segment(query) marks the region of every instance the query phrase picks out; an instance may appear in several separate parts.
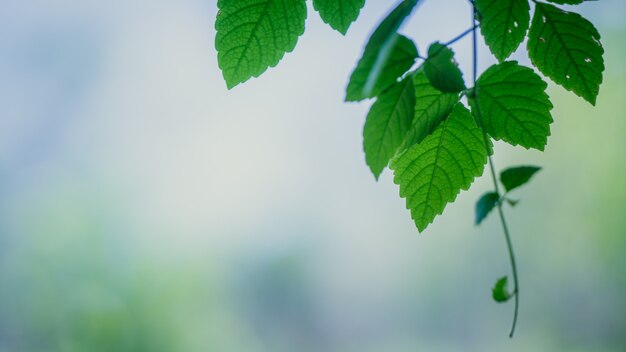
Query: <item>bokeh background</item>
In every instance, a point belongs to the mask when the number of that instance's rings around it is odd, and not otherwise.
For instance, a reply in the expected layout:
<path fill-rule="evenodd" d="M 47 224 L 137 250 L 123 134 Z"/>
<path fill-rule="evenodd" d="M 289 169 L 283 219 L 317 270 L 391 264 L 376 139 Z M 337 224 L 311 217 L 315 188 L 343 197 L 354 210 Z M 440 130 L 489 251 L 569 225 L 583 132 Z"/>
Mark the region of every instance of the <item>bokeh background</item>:
<path fill-rule="evenodd" d="M 488 177 L 479 178 L 425 233 L 418 235 L 388 170 L 377 183 L 364 163 L 361 132 L 368 104 L 343 104 L 343 89 L 371 29 L 396 2 L 370 0 L 345 38 L 324 25 L 309 4 L 307 32 L 277 68 L 228 92 L 216 63 L 213 22 L 217 11 L 215 0 L 53 0 L 1 0 L 0 9 L 0 351 L 247 351 L 401 352 L 406 351 L 624 351 L 626 347 L 626 69 L 626 3 L 622 0 L 595 1 L 576 7 L 602 31 L 607 69 L 596 108 L 557 86 L 548 88 L 555 105 L 551 137 L 545 154 L 497 144 L 496 168 L 528 163 L 545 166 L 530 185 L 515 192 L 520 205 L 508 210 L 521 276 L 521 311 L 516 338 L 507 338 L 514 305 L 493 303 L 489 291 L 497 278 L 509 273 L 508 255 L 498 221 L 493 215 L 479 228 L 473 226 L 473 203 L 491 185 Z M 466 0 L 425 1 L 402 31 L 415 39 L 423 52 L 434 39 L 447 40 L 469 27 L 470 11 Z M 454 45 L 460 64 L 470 73 L 470 37 Z M 494 61 L 484 45 L 480 53 L 481 70 Z M 528 63 L 523 46 L 512 58 Z"/>

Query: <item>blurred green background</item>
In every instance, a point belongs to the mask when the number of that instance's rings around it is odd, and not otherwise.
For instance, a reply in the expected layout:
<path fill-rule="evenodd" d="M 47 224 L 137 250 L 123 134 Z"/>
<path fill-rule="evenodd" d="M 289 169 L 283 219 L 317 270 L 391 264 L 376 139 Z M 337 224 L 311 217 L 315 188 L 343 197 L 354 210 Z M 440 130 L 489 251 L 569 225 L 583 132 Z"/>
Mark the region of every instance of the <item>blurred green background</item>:
<path fill-rule="evenodd" d="M 491 216 L 479 229 L 473 226 L 473 202 L 490 187 L 489 177 L 482 177 L 419 236 L 387 171 L 377 184 L 367 169 L 361 147 L 362 126 L 368 106 L 342 103 L 343 89 L 369 32 L 395 1 L 368 1 L 360 19 L 345 38 L 324 25 L 310 6 L 306 34 L 278 67 L 228 93 L 217 67 L 213 23 L 216 12 L 215 0 L 152 1 L 0 0 L 0 342 L 1 352 L 44 351 L 356 351 L 624 351 L 626 347 L 626 137 L 625 1 L 606 0 L 580 5 L 577 10 L 594 22 L 602 33 L 607 67 L 596 108 L 557 86 L 550 86 L 555 121 L 545 154 L 497 145 L 495 164 L 499 169 L 518 164 L 536 164 L 544 167 L 531 184 L 515 192 L 521 203 L 508 212 L 521 274 L 521 311 L 516 338 L 508 339 L 513 305 L 492 303 L 489 291 L 497 278 L 509 273 L 508 256 L 497 218 Z M 449 39 L 469 27 L 470 15 L 467 0 L 425 1 L 403 32 L 414 38 L 422 51 L 435 39 Z M 467 73 L 470 66 L 470 42 L 465 40 L 455 45 L 458 59 Z M 494 61 L 483 45 L 480 56 L 482 70 Z M 528 63 L 523 47 L 512 58 Z"/>

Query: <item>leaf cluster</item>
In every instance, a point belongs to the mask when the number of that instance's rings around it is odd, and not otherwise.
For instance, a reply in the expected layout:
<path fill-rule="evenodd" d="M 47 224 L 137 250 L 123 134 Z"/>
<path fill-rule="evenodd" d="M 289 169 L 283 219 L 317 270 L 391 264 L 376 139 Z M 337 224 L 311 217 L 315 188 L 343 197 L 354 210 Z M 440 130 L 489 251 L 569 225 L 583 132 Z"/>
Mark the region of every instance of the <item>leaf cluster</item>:
<path fill-rule="evenodd" d="M 532 63 L 542 74 L 595 105 L 604 68 L 599 34 L 591 23 L 578 14 L 566 11 L 546 2 L 534 1 L 534 13 L 532 17 L 530 0 L 475 0 L 473 4 L 479 20 L 478 25 L 488 47 L 499 62 L 482 73 L 469 89 L 456 60 L 450 43 L 434 42 L 428 48 L 425 58 L 420 56 L 416 44 L 398 31 L 418 4 L 420 0 L 403 0 L 389 12 L 372 33 L 350 78 L 346 90 L 345 101 L 375 100 L 367 116 L 363 133 L 366 162 L 377 179 L 389 165 L 419 231 L 423 231 L 461 191 L 468 189 L 475 178 L 481 175 L 492 151 L 491 140 L 500 140 L 515 146 L 544 150 L 550 133 L 552 103 L 546 93 L 547 83 L 534 70 L 507 59 L 528 36 L 527 49 Z M 216 45 L 219 65 L 229 88 L 261 74 L 269 67 L 275 66 L 286 53 L 294 49 L 299 36 L 303 34 L 307 11 L 306 0 L 218 0 Z M 365 4 L 365 0 L 313 0 L 313 7 L 324 21 L 344 35 Z M 479 201 L 479 205 L 494 204 L 501 199 L 492 195 Z M 549 0 L 558 4 L 578 4 L 583 0 Z"/>
<path fill-rule="evenodd" d="M 508 290 L 508 277 L 499 278 L 492 290 L 494 301 L 504 302 L 515 296 L 515 309 L 511 337 L 516 326 L 519 297 L 517 270 L 510 237 L 502 209 L 504 203 L 514 207 L 519 201 L 509 197 L 510 192 L 527 183 L 541 168 L 534 166 L 520 166 L 508 168 L 500 173 L 499 182 L 492 161 L 493 141 L 501 141 L 515 146 L 542 151 L 546 148 L 550 134 L 552 104 L 546 90 L 548 84 L 535 70 L 508 59 L 526 39 L 526 47 L 531 63 L 544 76 L 595 106 L 604 69 L 603 49 L 598 32 L 591 22 L 575 12 L 567 11 L 554 5 L 578 5 L 586 0 L 469 0 L 475 16 L 472 27 L 449 42 L 431 42 L 423 57 L 412 39 L 399 32 L 403 25 L 421 0 L 402 0 L 383 19 L 370 36 L 347 84 L 345 100 L 351 103 L 373 98 L 363 129 L 363 146 L 366 162 L 376 179 L 389 167 L 418 231 L 423 232 L 463 190 L 467 190 L 489 162 L 495 190 L 485 193 L 475 205 L 475 223 L 480 225 L 494 209 L 498 209 L 508 247 L 513 275 L 513 291 Z M 267 68 L 275 66 L 287 52 L 292 51 L 303 32 L 307 13 L 306 0 L 218 0 L 219 13 L 216 20 L 218 61 L 229 89 L 263 73 Z M 325 22 L 344 35 L 365 4 L 365 0 L 312 0 L 314 8 Z M 456 60 L 452 45 L 469 33 L 473 33 L 473 79 L 468 83 Z M 478 28 L 497 63 L 477 75 L 476 35 Z"/>

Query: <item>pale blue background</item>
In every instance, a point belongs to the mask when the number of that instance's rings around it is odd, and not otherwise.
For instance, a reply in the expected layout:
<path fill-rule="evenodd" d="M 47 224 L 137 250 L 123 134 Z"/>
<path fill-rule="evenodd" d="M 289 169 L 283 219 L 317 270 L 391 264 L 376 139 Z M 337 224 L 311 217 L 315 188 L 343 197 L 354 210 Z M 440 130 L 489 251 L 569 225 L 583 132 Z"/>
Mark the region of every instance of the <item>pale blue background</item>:
<path fill-rule="evenodd" d="M 522 306 L 516 338 L 507 338 L 513 305 L 492 303 L 489 290 L 497 278 L 510 272 L 505 244 L 495 216 L 479 228 L 473 226 L 473 202 L 491 187 L 489 178 L 482 177 L 423 234 L 418 234 L 387 170 L 377 184 L 364 163 L 361 132 L 368 105 L 342 103 L 344 87 L 370 30 L 396 2 L 370 0 L 345 38 L 324 25 L 310 5 L 306 32 L 292 54 L 262 76 L 228 92 L 217 67 L 213 25 L 216 1 L 112 0 L 0 0 L 0 352 L 45 351 L 387 351 L 623 351 L 626 345 L 626 219 L 626 160 L 626 94 L 624 0 L 602 0 L 577 7 L 603 34 L 607 70 L 596 109 L 558 86 L 548 88 L 555 105 L 551 139 L 545 154 L 497 144 L 496 167 L 535 163 L 544 167 L 531 184 L 514 194 L 523 201 L 508 214 L 519 261 Z M 470 26 L 470 10 L 465 0 L 426 0 L 404 29 L 424 53 L 430 41 L 450 39 Z M 470 37 L 454 45 L 459 63 L 470 73 Z M 480 48 L 481 70 L 494 61 L 487 49 Z M 523 47 L 512 58 L 528 63 Z"/>

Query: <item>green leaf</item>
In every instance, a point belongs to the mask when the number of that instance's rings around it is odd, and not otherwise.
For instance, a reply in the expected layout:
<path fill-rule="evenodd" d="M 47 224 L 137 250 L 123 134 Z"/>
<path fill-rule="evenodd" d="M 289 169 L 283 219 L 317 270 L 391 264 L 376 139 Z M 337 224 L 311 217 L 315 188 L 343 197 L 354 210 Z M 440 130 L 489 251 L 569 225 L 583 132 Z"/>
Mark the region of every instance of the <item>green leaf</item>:
<path fill-rule="evenodd" d="M 512 207 L 515 207 L 519 202 L 519 200 L 509 199 L 511 198 L 505 198 L 506 202 Z"/>
<path fill-rule="evenodd" d="M 480 28 L 486 43 L 490 50 L 499 61 L 503 61 L 507 58 L 516 50 L 523 40 L 529 27 L 530 19 L 530 6 L 528 0 L 476 0 L 475 3 L 476 8 L 481 15 Z"/>
<path fill-rule="evenodd" d="M 532 166 L 521 166 L 519 167 L 515 167 L 509 168 L 501 172 L 500 177 L 500 181 L 504 186 L 507 192 L 508 192 L 523 185 L 529 181 L 533 175 L 541 169 L 540 167 Z"/>
<path fill-rule="evenodd" d="M 413 82 L 413 77 L 410 75 L 381 95 L 371 108 L 366 120 L 364 128 L 364 149 L 367 163 L 375 177 L 377 179 L 390 160 L 396 153 L 410 127 L 415 113 L 414 109 L 415 101 L 415 90 Z"/>
<path fill-rule="evenodd" d="M 436 43 L 431 44 L 428 50 L 428 58 L 424 64 L 424 71 L 428 79 L 433 86 L 443 92 L 452 93 L 459 92 L 466 88 L 463 80 L 462 73 L 454 59 L 454 52 L 446 46 L 437 42 Z"/>
<path fill-rule="evenodd" d="M 604 69 L 603 55 L 604 50 L 600 42 L 600 35 L 593 24 L 578 14 L 562 10 L 552 5 L 537 2 L 529 33 L 528 48 L 529 56 L 533 64 L 545 75 L 549 77 L 556 83 L 573 92 L 586 100 L 593 105 L 595 105 Z"/>
<path fill-rule="evenodd" d="M 423 70 L 419 70 L 414 76 L 415 96 L 415 114 L 411 128 L 407 135 L 404 145 L 402 149 L 406 149 L 414 144 L 420 143 L 425 137 L 431 134 L 450 113 L 460 98 L 458 93 L 444 93 L 432 86 L 428 80 Z"/>
<path fill-rule="evenodd" d="M 513 295 L 508 291 L 507 285 L 508 287 L 508 278 L 509 277 L 505 276 L 499 279 L 498 279 L 492 290 L 492 296 L 495 301 L 501 303 L 508 301 Z"/>
<path fill-rule="evenodd" d="M 347 90 L 346 101 L 358 101 L 378 95 L 411 67 L 417 57 L 417 50 L 412 42 L 410 47 L 407 42 L 408 38 L 396 34 L 399 28 L 420 0 L 404 0 L 382 21 L 370 37 L 362 56 L 350 79 Z M 409 58 L 415 54 L 409 66 Z"/>
<path fill-rule="evenodd" d="M 544 149 L 550 132 L 550 123 L 553 121 L 550 112 L 552 105 L 545 91 L 547 85 L 532 69 L 519 65 L 514 60 L 492 66 L 481 75 L 476 84 L 475 97 L 469 100 L 474 114 L 480 121 L 487 133 L 496 139 L 505 141 L 513 145 L 520 145 L 526 148 Z"/>
<path fill-rule="evenodd" d="M 352 74 L 346 90 L 346 101 L 358 101 L 377 96 L 392 85 L 413 65 L 418 55 L 417 49 L 411 40 L 399 34 L 394 34 L 393 46 L 391 50 L 391 54 L 386 60 L 377 76 L 373 86 L 368 92 L 366 88 L 367 83 L 374 73 L 376 62 L 378 58 L 378 48 L 366 47 L 365 51 Z"/>
<path fill-rule="evenodd" d="M 352 22 L 353 22 L 358 18 L 359 14 L 365 3 L 365 0 L 313 0 L 313 8 L 318 11 L 323 21 L 328 24 L 334 29 L 345 35 L 347 32 Z"/>
<path fill-rule="evenodd" d="M 295 47 L 298 37 L 303 34 L 307 12 L 305 0 L 218 0 L 217 5 L 219 9 L 215 25 L 217 31 L 215 43 L 218 54 L 218 63 L 228 87 L 230 89 L 252 77 L 258 77 L 269 67 L 275 67 L 287 51 L 292 51 Z"/>
<path fill-rule="evenodd" d="M 469 112 L 460 102 L 455 107 L 447 119 L 430 135 L 419 144 L 413 146 L 392 160 L 390 166 L 394 173 L 394 182 L 400 186 L 400 196 L 406 199 L 406 204 L 419 231 L 424 231 L 437 215 L 442 213 L 447 203 L 454 201 L 461 190 L 468 190 L 475 177 L 481 175 L 487 160 L 487 155 L 482 133 Z"/>
<path fill-rule="evenodd" d="M 481 223 L 494 208 L 497 204 L 499 200 L 498 194 L 494 192 L 488 192 L 481 197 L 476 204 L 475 209 L 475 224 L 478 225 Z"/>

